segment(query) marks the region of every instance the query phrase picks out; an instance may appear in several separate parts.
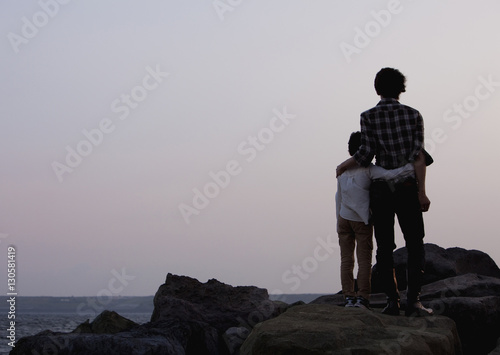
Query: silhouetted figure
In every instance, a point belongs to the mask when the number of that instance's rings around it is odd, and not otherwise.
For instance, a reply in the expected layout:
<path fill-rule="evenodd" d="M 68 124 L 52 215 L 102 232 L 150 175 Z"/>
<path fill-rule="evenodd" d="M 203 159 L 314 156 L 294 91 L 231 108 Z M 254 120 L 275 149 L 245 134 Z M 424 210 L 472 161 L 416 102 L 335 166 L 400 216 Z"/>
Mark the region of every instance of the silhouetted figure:
<path fill-rule="evenodd" d="M 368 167 L 357 167 L 348 170 L 338 177 L 336 200 L 337 227 L 341 256 L 341 278 L 342 290 L 345 300 L 345 307 L 370 308 L 369 303 L 371 288 L 371 277 L 373 242 L 373 227 L 370 221 L 370 186 L 373 180 L 381 179 L 391 181 L 395 178 L 402 178 L 406 176 L 414 176 L 414 167 L 411 162 L 400 168 L 389 170 L 374 165 L 370 163 Z M 361 133 L 358 131 L 351 134 L 348 144 L 348 151 L 351 156 L 357 152 L 361 143 Z M 354 256 L 355 250 L 358 264 L 357 282 L 358 288 L 356 291 L 353 274 L 354 264 Z"/>
<path fill-rule="evenodd" d="M 393 259 L 393 252 L 396 247 L 394 235 L 394 220 L 396 214 L 403 234 L 408 252 L 407 275 L 408 282 L 406 315 L 431 315 L 433 310 L 423 307 L 419 298 L 423 277 L 425 258 L 423 239 L 425 235 L 422 212 L 429 210 L 430 202 L 425 193 L 425 179 L 426 165 L 423 151 L 424 139 L 424 127 L 422 115 L 416 110 L 398 102 L 400 93 L 405 92 L 406 77 L 394 68 L 383 68 L 377 74 L 375 80 L 375 89 L 381 100 L 377 105 L 361 114 L 361 146 L 355 154 L 337 167 L 337 177 L 349 169 L 360 166 L 368 166 L 375 155 L 377 165 L 387 169 L 394 169 L 414 161 L 415 176 L 391 180 L 373 180 L 370 191 L 370 203 L 377 247 L 376 258 L 379 275 L 387 297 L 387 304 L 382 313 L 399 316 L 400 304 L 400 297 L 394 272 Z"/>

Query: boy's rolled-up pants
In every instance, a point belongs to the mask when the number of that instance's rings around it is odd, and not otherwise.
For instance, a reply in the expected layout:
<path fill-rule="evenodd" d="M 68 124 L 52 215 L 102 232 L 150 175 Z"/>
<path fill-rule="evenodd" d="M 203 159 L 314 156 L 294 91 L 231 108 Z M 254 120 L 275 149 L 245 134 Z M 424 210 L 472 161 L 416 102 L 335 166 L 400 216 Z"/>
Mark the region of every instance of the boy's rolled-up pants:
<path fill-rule="evenodd" d="M 362 222 L 350 221 L 339 216 L 338 221 L 338 234 L 341 253 L 341 277 L 342 291 L 345 297 L 356 297 L 353 273 L 355 260 L 354 253 L 356 251 L 358 266 L 357 280 L 358 288 L 357 296 L 361 296 L 368 300 L 370 295 L 371 285 L 372 251 L 373 253 L 373 236 L 372 238 L 373 228 L 371 225 L 366 225 Z"/>

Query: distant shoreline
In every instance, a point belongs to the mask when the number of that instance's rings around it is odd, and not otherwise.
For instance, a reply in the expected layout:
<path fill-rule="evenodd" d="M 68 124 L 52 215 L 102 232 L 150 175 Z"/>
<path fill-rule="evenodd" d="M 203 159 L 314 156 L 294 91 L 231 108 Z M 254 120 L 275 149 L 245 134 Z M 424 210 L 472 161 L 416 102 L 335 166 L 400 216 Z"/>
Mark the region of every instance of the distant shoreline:
<path fill-rule="evenodd" d="M 40 296 L 16 296 L 16 305 L 18 314 L 27 313 L 72 313 L 91 316 L 99 314 L 106 309 L 115 311 L 119 313 L 151 313 L 154 308 L 153 302 L 154 296 L 131 296 L 111 297 L 71 297 Z M 0 312 L 4 312 L 8 309 L 7 296 L 0 296 Z"/>
<path fill-rule="evenodd" d="M 46 296 L 16 296 L 16 302 L 17 310 L 19 314 L 26 313 L 73 313 L 83 315 L 96 315 L 105 310 L 113 310 L 119 313 L 152 313 L 154 308 L 153 300 L 155 296 L 121 296 L 109 298 L 109 297 L 72 296 L 68 297 Z M 307 303 L 326 294 L 286 294 L 278 295 L 270 294 L 269 299 L 283 302 L 290 304 L 300 301 Z M 4 313 L 8 311 L 7 296 L 0 296 L 0 312 Z"/>

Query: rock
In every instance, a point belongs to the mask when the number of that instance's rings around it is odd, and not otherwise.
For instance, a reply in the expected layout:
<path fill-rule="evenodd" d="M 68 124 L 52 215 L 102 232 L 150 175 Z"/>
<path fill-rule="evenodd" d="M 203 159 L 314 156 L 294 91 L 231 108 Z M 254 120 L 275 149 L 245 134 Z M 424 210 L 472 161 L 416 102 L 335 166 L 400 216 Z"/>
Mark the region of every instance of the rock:
<path fill-rule="evenodd" d="M 500 297 L 489 296 L 491 297 L 465 298 L 459 297 L 447 299 L 440 302 L 440 307 L 444 307 L 444 311 L 440 313 L 447 316 L 456 321 L 462 343 L 464 354 L 486 354 L 494 348 L 500 331 L 499 326 L 499 322 L 498 309 L 500 309 Z M 430 307 L 435 307 L 432 303 Z"/>
<path fill-rule="evenodd" d="M 105 311 L 91 323 L 87 321 L 78 326 L 73 333 L 56 333 L 48 331 L 37 335 L 20 339 L 13 354 L 31 354 L 33 350 L 43 354 L 46 349 L 51 349 L 59 355 L 80 353 L 89 355 L 102 354 L 146 354 L 150 355 L 161 354 L 189 355 L 208 354 L 237 354 L 239 347 L 255 324 L 276 316 L 291 306 L 282 302 L 269 300 L 267 290 L 251 286 L 232 287 L 213 279 L 205 283 L 189 277 L 168 274 L 165 284 L 161 285 L 154 299 L 155 308 L 149 323 L 142 325 L 137 325 L 113 312 Z"/>
<path fill-rule="evenodd" d="M 322 354 L 351 354 L 355 353 L 370 354 L 394 353 L 407 355 L 416 354 L 461 354 L 461 348 L 455 324 L 451 319 L 442 316 L 417 318 L 387 316 L 378 312 L 320 304 L 308 305 L 294 307 L 277 317 L 259 324 L 254 328 L 240 350 L 241 355 Z"/>
<path fill-rule="evenodd" d="M 250 330 L 244 327 L 231 327 L 223 334 L 223 338 L 226 344 L 226 346 L 230 354 L 234 354 L 235 355 L 239 354 L 239 350 L 241 346 L 250 333 Z"/>
<path fill-rule="evenodd" d="M 500 336 L 500 279 L 476 274 L 467 274 L 439 281 L 423 287 L 421 296 L 423 303 L 434 309 L 435 313 L 449 317 L 455 321 L 462 343 L 464 354 L 486 354 L 494 348 L 497 340 Z"/>
<path fill-rule="evenodd" d="M 329 295 L 321 296 L 314 300 L 308 304 L 327 304 L 340 306 L 344 306 L 344 298 L 342 294 L 335 294 L 333 295 Z M 370 294 L 370 306 L 373 308 L 381 308 L 385 307 L 387 300 L 385 294 L 380 293 L 378 294 Z"/>
<path fill-rule="evenodd" d="M 493 351 L 488 354 L 489 355 L 500 355 L 500 337 L 497 342 L 497 346 L 496 347 Z"/>
<path fill-rule="evenodd" d="M 370 301 L 375 310 L 371 312 L 335 306 L 344 304 L 342 294 L 322 296 L 305 306 L 301 301 L 291 305 L 278 301 L 270 301 L 266 290 L 251 286 L 235 287 L 213 280 L 203 283 L 188 277 L 167 275 L 165 284 L 161 285 L 155 297 L 155 307 L 150 323 L 137 325 L 113 312 L 105 311 L 92 322 L 87 321 L 81 324 L 71 333 L 42 332 L 36 335 L 20 339 L 10 354 L 113 354 L 155 354 L 195 355 L 202 354 L 225 355 L 238 355 L 241 343 L 241 354 L 273 353 L 261 347 L 267 346 L 276 350 L 294 347 L 291 353 L 322 354 L 332 347 L 341 346 L 339 353 L 350 353 L 345 348 L 349 343 L 353 352 L 358 351 L 370 354 L 379 351 L 407 353 L 427 353 L 430 346 L 435 353 L 447 354 L 450 350 L 460 353 L 455 336 L 459 335 L 464 354 L 487 354 L 495 349 L 500 333 L 500 278 L 469 273 L 437 281 L 423 286 L 421 297 L 423 305 L 434 309 L 436 317 L 414 319 L 405 317 L 393 317 L 382 315 L 379 310 L 385 303 L 385 294 L 372 294 Z M 405 291 L 401 291 L 402 306 L 405 307 Z M 460 263 L 462 271 L 467 269 Z M 310 350 L 299 348 L 309 346 Z M 462 257 L 456 260 L 466 260 Z"/>
<path fill-rule="evenodd" d="M 282 310 L 282 305 L 269 300 L 268 290 L 251 286 L 244 286 L 234 287 L 220 282 L 214 279 L 202 283 L 195 279 L 183 276 L 177 276 L 169 273 L 165 282 L 156 293 L 154 300 L 154 311 L 151 318 L 152 322 L 165 319 L 173 319 L 198 321 L 206 323 L 218 330 L 221 334 L 231 327 L 244 327 L 251 328 L 257 323 L 278 315 Z"/>
<path fill-rule="evenodd" d="M 105 310 L 95 318 L 93 322 L 89 324 L 89 320 L 79 325 L 72 333 L 83 333 L 106 334 L 113 334 L 131 329 L 138 326 L 138 324 L 128 319 L 121 316 L 117 313 L 113 311 L 109 311 Z"/>
<path fill-rule="evenodd" d="M 445 249 L 434 244 L 428 243 L 424 245 L 426 256 L 426 262 L 424 278 L 424 284 L 428 284 L 440 280 L 469 273 L 500 278 L 500 270 L 491 257 L 485 253 L 477 250 L 468 250 L 461 248 L 451 248 Z M 393 255 L 397 281 L 399 290 L 405 290 L 407 285 L 406 276 L 407 251 L 405 247 L 395 250 Z M 372 275 L 372 292 L 377 293 L 384 292 L 377 276 L 377 268 L 374 264 Z"/>
<path fill-rule="evenodd" d="M 424 305 L 433 309 L 436 315 L 447 316 L 455 321 L 462 345 L 464 354 L 486 354 L 494 348 L 497 340 L 500 336 L 500 279 L 476 274 L 466 274 L 434 282 L 422 287 L 421 300 Z M 343 295 L 329 295 L 320 297 L 310 304 L 343 305 Z M 386 300 L 385 294 L 372 294 L 370 297 L 371 307 L 378 308 L 385 306 Z M 402 307 L 406 307 L 406 291 L 401 291 Z"/>
<path fill-rule="evenodd" d="M 34 336 L 24 337 L 19 340 L 16 345 L 10 353 L 12 355 L 50 354 L 65 355 L 83 354 L 96 355 L 146 354 L 157 355 L 155 354 L 176 355 L 186 354 L 184 345 L 178 340 L 174 334 L 165 334 L 165 332 L 156 329 L 134 328 L 133 330 L 114 334 L 89 334 L 67 333 L 57 333 L 49 331 L 45 331 Z"/>

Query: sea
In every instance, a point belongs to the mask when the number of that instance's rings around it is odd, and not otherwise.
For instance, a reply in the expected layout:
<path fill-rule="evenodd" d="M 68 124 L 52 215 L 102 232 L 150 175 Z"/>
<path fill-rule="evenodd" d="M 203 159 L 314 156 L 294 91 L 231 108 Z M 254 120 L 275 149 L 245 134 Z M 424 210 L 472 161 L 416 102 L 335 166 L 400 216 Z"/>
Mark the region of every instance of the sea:
<path fill-rule="evenodd" d="M 16 341 L 23 337 L 33 335 L 45 330 L 50 330 L 56 332 L 71 332 L 79 325 L 88 319 L 92 323 L 93 317 L 79 315 L 74 313 L 17 313 L 15 321 L 15 333 Z M 0 354 L 4 355 L 9 353 L 13 348 L 8 345 L 10 341 L 7 337 L 8 320 L 6 319 L 2 324 L 2 331 L 3 335 L 0 344 Z M 148 323 L 151 317 L 151 312 L 146 313 L 120 313 L 120 315 L 133 321 L 139 324 Z"/>
<path fill-rule="evenodd" d="M 99 313 L 106 309 L 115 311 L 120 315 L 139 324 L 149 323 L 154 308 L 153 301 L 154 296 L 141 296 L 139 297 L 115 297 L 105 302 L 95 297 L 16 297 L 15 312 L 15 337 L 17 341 L 23 337 L 34 335 L 46 330 L 50 330 L 54 332 L 70 332 L 89 319 L 91 323 Z M 13 348 L 9 345 L 10 341 L 7 337 L 9 325 L 8 312 L 12 312 L 9 302 L 9 298 L 5 296 L 0 296 L 0 351 L 0 355 L 8 354 Z M 290 304 L 299 301 L 307 303 L 324 294 L 291 294 L 289 295 L 270 295 L 270 299 L 277 300 Z"/>

